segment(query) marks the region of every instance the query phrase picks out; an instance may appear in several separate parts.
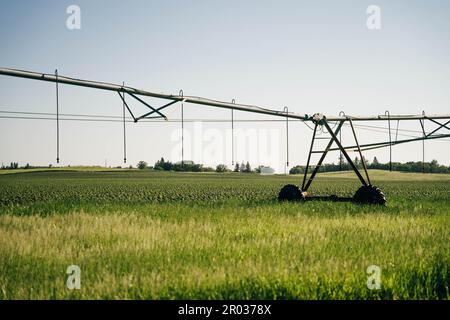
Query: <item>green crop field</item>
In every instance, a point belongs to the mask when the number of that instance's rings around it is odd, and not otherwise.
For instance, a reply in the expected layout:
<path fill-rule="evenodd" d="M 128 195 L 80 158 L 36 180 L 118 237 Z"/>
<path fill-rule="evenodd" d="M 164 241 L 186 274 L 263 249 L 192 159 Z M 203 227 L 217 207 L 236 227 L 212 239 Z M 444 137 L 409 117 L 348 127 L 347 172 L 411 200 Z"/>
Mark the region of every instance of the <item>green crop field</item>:
<path fill-rule="evenodd" d="M 173 173 L 122 170 L 104 171 L 95 168 L 91 171 L 64 170 L 7 172 L 0 175 L 0 299 L 230 299 L 449 299 L 450 175 L 443 175 L 371 172 L 374 184 L 382 188 L 389 200 L 386 207 L 317 201 L 302 203 L 280 203 L 276 200 L 279 189 L 286 183 L 299 183 L 300 176 L 260 176 L 255 174 Z M 359 185 L 352 173 L 320 174 L 312 185 L 311 192 L 318 195 L 334 194 L 351 197 Z M 67 269 L 71 265 L 79 266 L 81 273 L 81 289 L 67 289 Z M 369 275 L 366 271 L 371 264 L 381 268 L 381 288 L 370 290 L 367 285 Z"/>

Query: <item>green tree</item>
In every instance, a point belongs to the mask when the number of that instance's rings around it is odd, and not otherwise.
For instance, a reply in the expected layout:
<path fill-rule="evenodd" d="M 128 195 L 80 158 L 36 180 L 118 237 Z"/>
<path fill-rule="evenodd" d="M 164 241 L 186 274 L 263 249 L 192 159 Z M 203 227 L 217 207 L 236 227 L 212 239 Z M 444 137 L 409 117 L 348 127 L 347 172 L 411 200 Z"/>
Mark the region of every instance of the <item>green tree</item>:
<path fill-rule="evenodd" d="M 304 173 L 304 168 L 302 166 L 298 165 L 293 167 L 289 170 L 289 174 L 299 174 Z"/>
<path fill-rule="evenodd" d="M 240 167 L 238 163 L 236 163 L 233 171 L 235 172 L 239 172 L 240 171 Z"/>
<path fill-rule="evenodd" d="M 433 159 L 430 164 L 430 172 L 437 172 L 437 170 L 436 170 L 438 167 L 439 166 L 437 160 Z"/>
<path fill-rule="evenodd" d="M 226 165 L 222 164 L 220 164 L 216 166 L 216 170 L 214 171 L 222 173 L 225 172 L 229 171 Z"/>
<path fill-rule="evenodd" d="M 379 162 L 376 156 L 375 156 L 372 162 L 371 167 L 375 169 L 378 168 L 380 163 Z"/>
<path fill-rule="evenodd" d="M 154 168 L 156 170 L 162 170 L 169 171 L 173 169 L 174 169 L 174 165 L 169 161 L 165 161 L 163 157 L 155 163 Z M 184 164 L 179 164 L 182 166 L 186 165 L 186 163 Z M 177 170 L 180 171 L 185 171 L 183 170 Z"/>
<path fill-rule="evenodd" d="M 143 161 L 139 161 L 137 165 L 137 168 L 142 170 L 147 168 L 148 165 L 147 162 Z"/>
<path fill-rule="evenodd" d="M 165 162 L 163 156 L 160 160 L 156 161 L 155 166 L 154 164 L 154 169 L 157 170 L 164 170 L 164 166 Z"/>
<path fill-rule="evenodd" d="M 248 161 L 247 162 L 245 166 L 244 172 L 249 173 L 253 172 L 252 171 L 251 167 Z"/>

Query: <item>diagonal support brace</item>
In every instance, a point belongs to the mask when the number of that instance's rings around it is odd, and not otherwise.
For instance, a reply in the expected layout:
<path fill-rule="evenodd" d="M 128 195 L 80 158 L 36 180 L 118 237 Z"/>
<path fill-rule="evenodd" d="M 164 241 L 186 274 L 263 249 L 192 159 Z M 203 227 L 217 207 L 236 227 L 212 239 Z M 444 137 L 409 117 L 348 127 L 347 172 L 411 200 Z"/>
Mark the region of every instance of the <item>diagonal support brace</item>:
<path fill-rule="evenodd" d="M 433 120 L 434 119 L 428 119 L 435 123 L 439 125 L 439 127 L 434 130 L 426 135 L 426 137 L 429 137 L 430 136 L 442 128 L 446 128 L 446 129 L 450 130 L 450 128 L 446 125 L 450 123 L 450 120 L 448 121 L 444 124 L 442 124 L 438 122 Z"/>
<path fill-rule="evenodd" d="M 127 92 L 127 93 L 138 101 L 145 105 L 146 106 L 151 109 L 158 114 L 163 118 L 166 120 L 167 120 L 167 117 L 156 109 L 151 106 L 143 100 L 141 99 L 135 95 L 129 92 Z M 135 122 L 140 119 L 139 117 L 139 119 L 135 119 Z"/>
<path fill-rule="evenodd" d="M 302 191 L 307 191 L 312 182 L 328 152 L 333 143 L 333 138 L 331 138 L 328 144 L 319 161 L 315 167 L 311 175 L 306 184 L 305 186 L 303 182 L 302 188 Z M 333 137 L 335 137 L 337 133 L 338 134 L 341 129 L 344 122 L 344 120 L 340 121 L 338 126 L 334 134 L 332 130 L 328 125 L 325 119 L 324 118 L 321 122 L 321 123 L 326 125 L 328 130 L 332 136 Z M 310 153 L 311 155 L 312 149 L 312 147 L 313 143 L 312 141 Z M 315 132 L 314 131 L 313 141 L 314 141 L 315 136 Z M 305 168 L 305 172 L 307 172 L 307 168 Z M 305 174 L 304 179 L 305 180 L 306 179 L 306 175 Z M 308 160 L 310 158 L 309 154 Z M 309 163 L 308 161 L 308 165 L 309 167 Z"/>
<path fill-rule="evenodd" d="M 159 111 L 168 107 L 178 102 L 178 100 L 174 100 L 162 106 L 147 113 L 137 118 L 136 117 L 136 121 L 140 120 L 147 117 L 152 114 L 157 113 L 159 114 L 158 110 Z M 164 115 L 165 120 L 167 120 L 167 119 Z"/>
<path fill-rule="evenodd" d="M 327 129 L 330 133 L 332 137 L 332 138 L 336 143 L 348 162 L 358 177 L 362 184 L 362 185 L 367 186 L 367 182 L 366 182 L 357 168 L 349 156 L 345 149 L 342 145 L 339 140 L 333 132 L 326 121 L 325 120 L 324 124 Z"/>
<path fill-rule="evenodd" d="M 363 168 L 365 172 L 367 180 L 369 185 L 371 184 L 365 161 L 364 157 L 361 150 L 353 124 L 351 118 L 349 118 L 349 120 L 354 137 L 356 145 L 357 145 L 359 154 L 360 154 L 360 158 L 362 163 Z M 390 160 L 390 168 L 392 171 L 392 163 Z M 391 140 L 390 142 L 390 146 L 392 146 Z M 389 129 L 390 131 L 390 126 Z M 389 134 L 390 136 L 390 133 Z"/>

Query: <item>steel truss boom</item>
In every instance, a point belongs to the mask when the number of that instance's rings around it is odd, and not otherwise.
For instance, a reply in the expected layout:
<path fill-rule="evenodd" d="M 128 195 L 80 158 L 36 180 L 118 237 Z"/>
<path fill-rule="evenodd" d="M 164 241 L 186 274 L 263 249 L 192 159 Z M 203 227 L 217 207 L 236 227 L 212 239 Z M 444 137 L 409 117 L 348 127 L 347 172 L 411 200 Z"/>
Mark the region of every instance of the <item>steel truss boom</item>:
<path fill-rule="evenodd" d="M 253 105 L 242 104 L 220 101 L 194 96 L 185 96 L 152 92 L 127 86 L 89 80 L 78 79 L 59 75 L 41 73 L 16 69 L 4 68 L 0 68 L 0 75 L 10 76 L 38 80 L 85 87 L 122 93 L 126 93 L 135 98 L 138 96 L 144 96 L 169 100 L 175 101 L 173 103 L 182 101 L 189 103 L 214 107 L 250 112 L 274 116 L 277 116 L 305 121 L 313 121 L 313 115 L 274 110 Z M 389 120 L 409 120 L 436 119 L 450 119 L 450 115 L 390 115 Z M 376 116 L 351 117 L 353 122 L 360 121 L 374 121 L 387 120 L 389 116 L 383 115 Z M 326 117 L 328 121 L 339 121 L 348 119 L 348 117 L 339 116 L 337 117 Z M 156 113 L 160 115 L 163 119 L 165 117 L 159 113 L 159 109 L 150 108 L 154 110 L 150 114 Z M 136 122 L 147 117 L 147 114 L 143 117 L 134 118 Z"/>

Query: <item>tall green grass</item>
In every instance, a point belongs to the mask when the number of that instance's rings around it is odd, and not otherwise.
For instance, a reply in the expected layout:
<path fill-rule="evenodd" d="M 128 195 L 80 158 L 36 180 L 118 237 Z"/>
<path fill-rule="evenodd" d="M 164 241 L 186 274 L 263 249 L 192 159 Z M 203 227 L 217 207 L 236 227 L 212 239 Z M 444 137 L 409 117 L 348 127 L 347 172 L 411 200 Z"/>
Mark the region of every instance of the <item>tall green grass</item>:
<path fill-rule="evenodd" d="M 277 186 L 293 178 L 232 175 L 225 177 L 220 175 L 134 174 L 125 176 L 109 173 L 77 173 L 75 177 L 67 173 L 0 177 L 0 198 L 4 201 L 0 208 L 0 299 L 9 299 L 255 299 L 449 299 L 449 238 L 450 206 L 448 180 L 436 178 L 429 182 L 426 196 L 416 180 L 392 181 L 385 177 L 378 182 L 388 193 L 388 207 L 361 206 L 348 203 L 314 202 L 299 204 L 275 202 Z M 184 189 L 188 196 L 183 200 L 164 197 L 188 181 L 195 188 L 219 190 L 222 185 L 231 189 L 215 198 L 191 199 L 188 189 Z M 351 193 L 356 187 L 354 181 L 336 176 L 317 181 L 315 192 Z M 81 290 L 68 290 L 65 283 L 67 266 L 74 264 L 81 268 Z M 382 269 L 380 290 L 368 290 L 366 268 L 370 265 L 377 265 Z M 134 201 L 133 194 L 143 187 L 145 196 L 154 187 L 164 196 L 150 201 Z M 132 199 L 114 198 L 112 190 L 120 185 Z M 12 188 L 28 191 L 15 202 L 10 194 Z M 32 199 L 32 190 L 39 194 L 52 189 L 50 197 Z M 248 185 L 252 185 L 255 198 L 248 191 Z"/>

